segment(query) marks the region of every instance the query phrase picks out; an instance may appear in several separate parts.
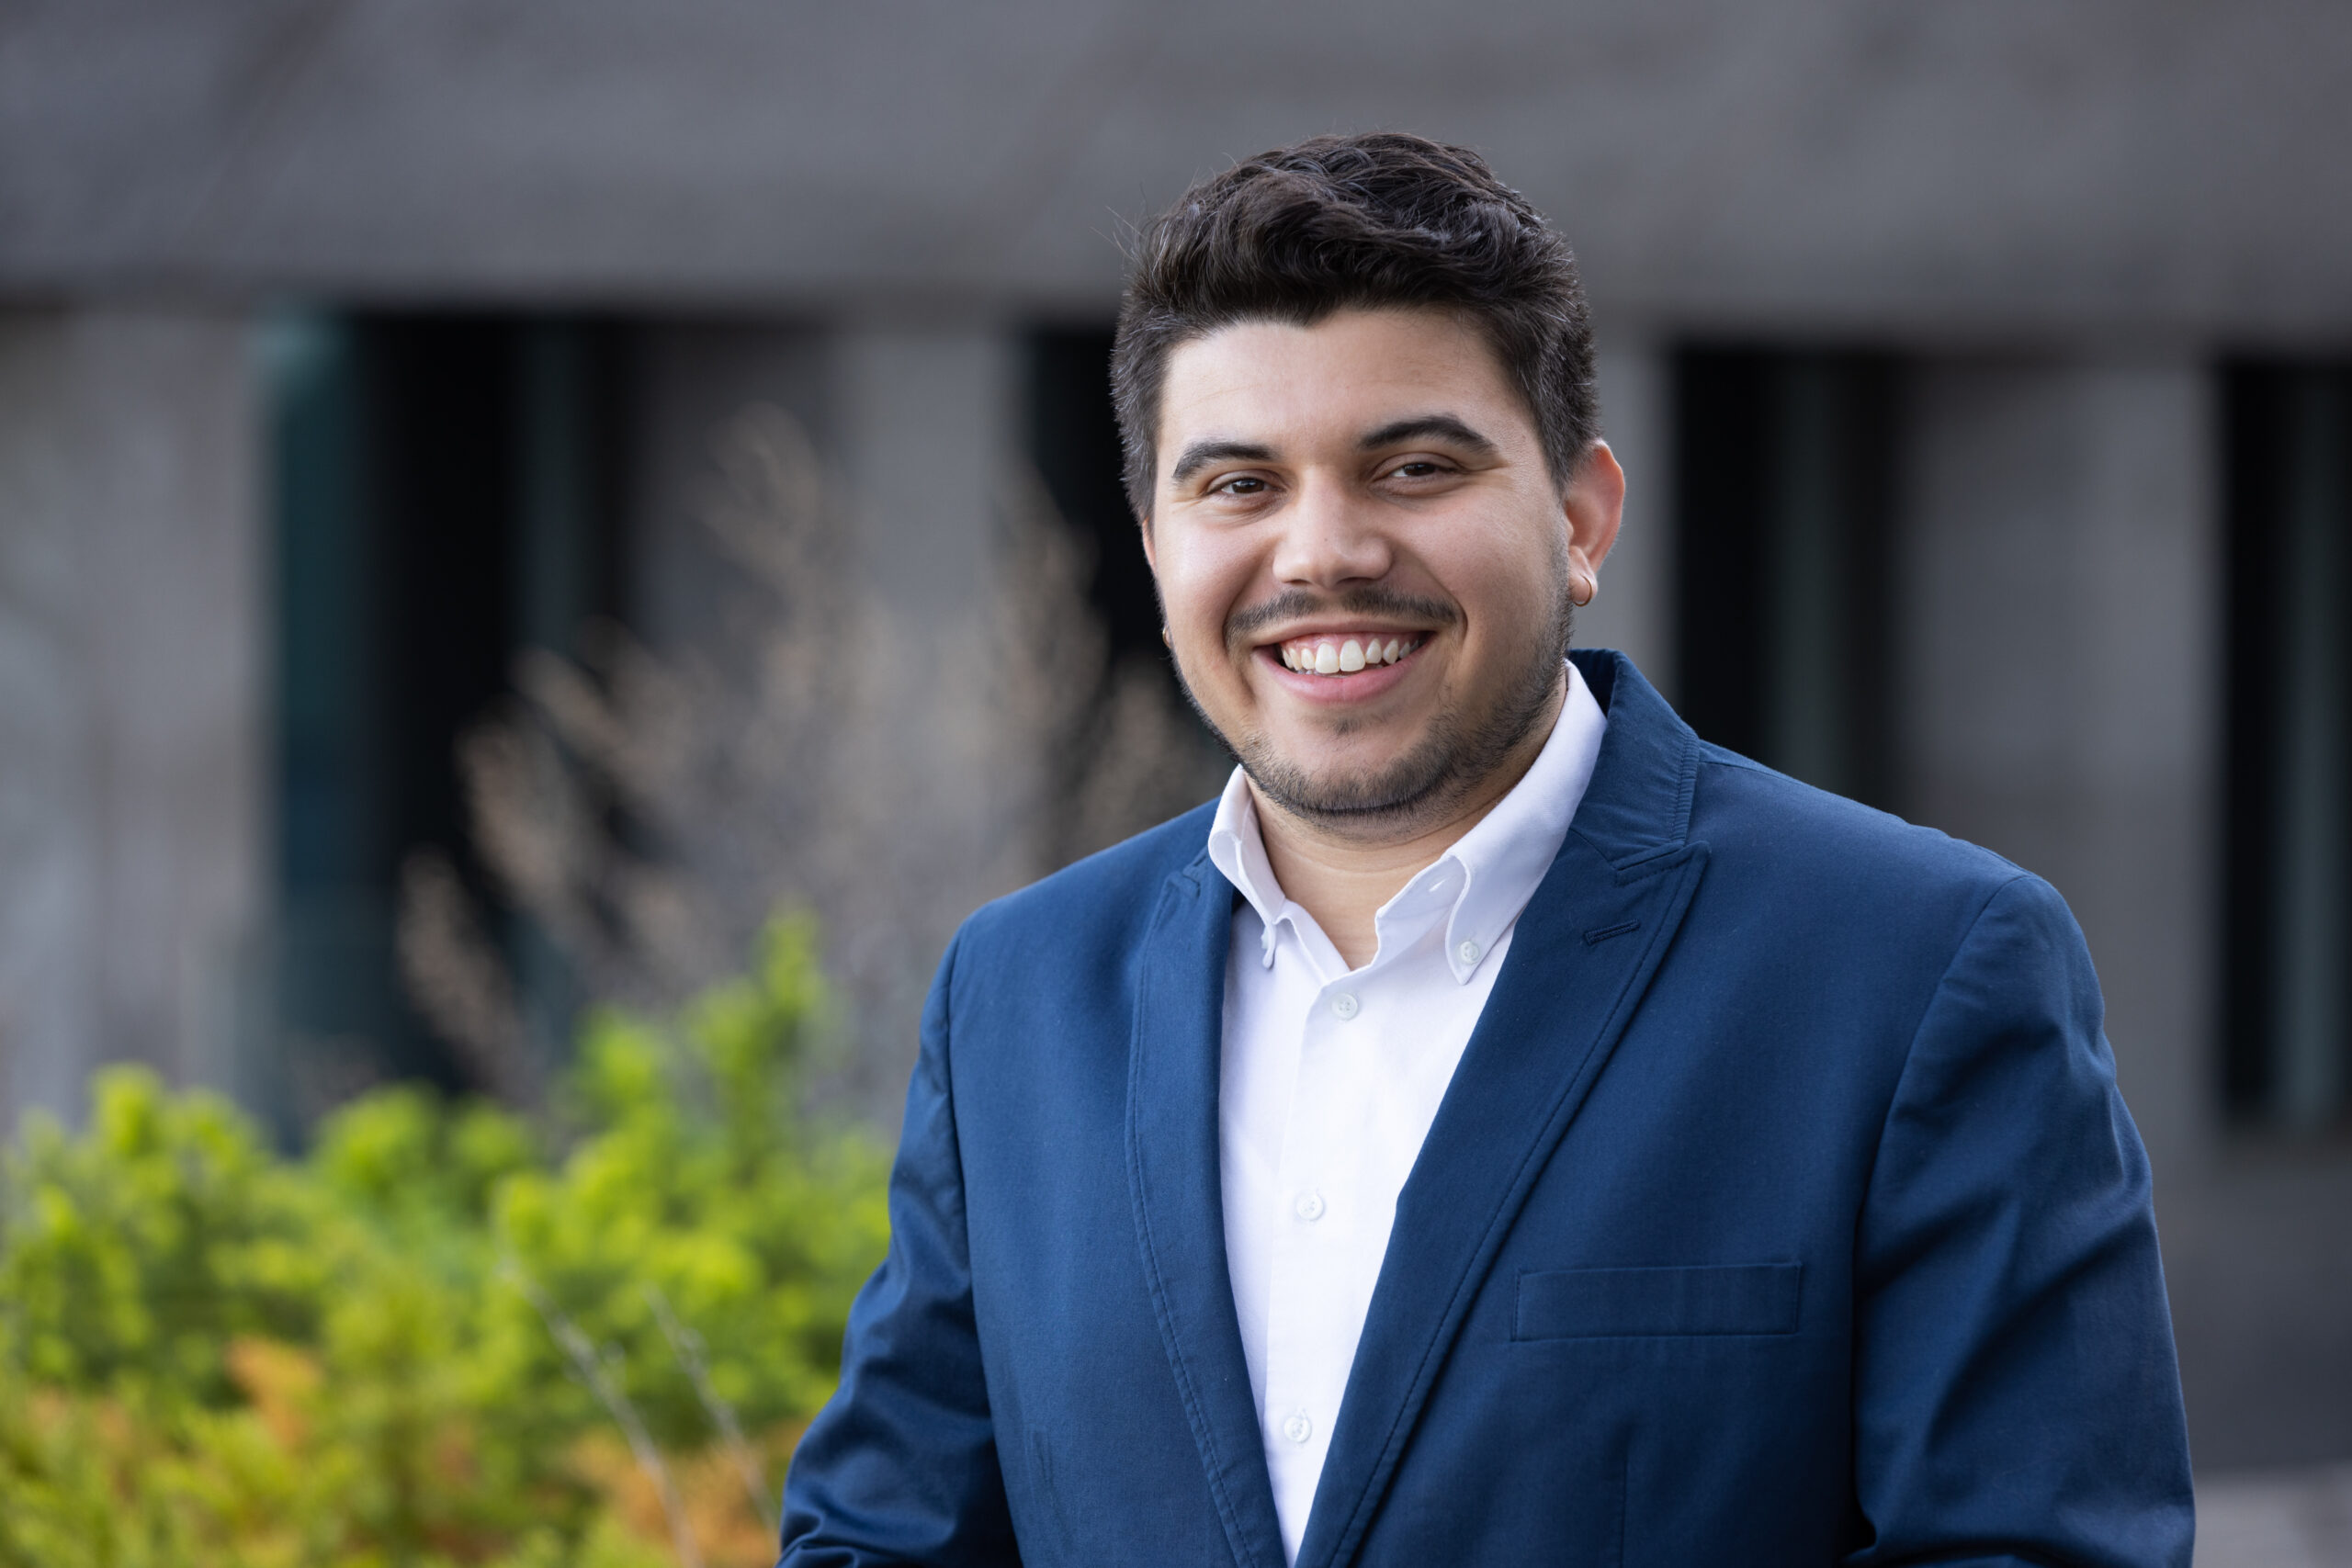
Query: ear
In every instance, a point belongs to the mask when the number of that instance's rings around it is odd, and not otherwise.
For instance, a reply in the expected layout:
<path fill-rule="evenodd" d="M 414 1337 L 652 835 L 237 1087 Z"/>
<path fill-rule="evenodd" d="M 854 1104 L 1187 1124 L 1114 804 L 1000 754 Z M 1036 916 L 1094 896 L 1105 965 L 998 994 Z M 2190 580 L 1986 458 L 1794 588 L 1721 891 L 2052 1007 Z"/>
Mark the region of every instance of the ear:
<path fill-rule="evenodd" d="M 1156 546 L 1151 518 L 1148 514 L 1138 517 L 1137 523 L 1143 551 L 1146 557 L 1148 565 L 1156 578 L 1157 574 Z"/>
<path fill-rule="evenodd" d="M 1563 499 L 1563 510 L 1570 531 L 1569 558 L 1571 574 L 1581 574 L 1591 587 L 1597 587 L 1599 570 L 1613 544 L 1620 527 L 1625 485 L 1624 474 L 1606 443 L 1596 440 L 1577 467 Z"/>

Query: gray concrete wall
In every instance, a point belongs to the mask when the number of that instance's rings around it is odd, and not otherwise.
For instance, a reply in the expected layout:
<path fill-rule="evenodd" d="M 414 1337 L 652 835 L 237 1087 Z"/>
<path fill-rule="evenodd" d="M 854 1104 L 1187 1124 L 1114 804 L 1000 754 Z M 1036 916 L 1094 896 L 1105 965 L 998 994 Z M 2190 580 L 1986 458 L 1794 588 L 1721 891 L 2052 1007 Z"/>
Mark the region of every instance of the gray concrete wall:
<path fill-rule="evenodd" d="M 659 642 L 692 643 L 705 628 L 729 571 L 713 562 L 711 538 L 697 513 L 710 504 L 718 472 L 713 447 L 729 421 L 753 404 L 769 404 L 791 415 L 815 441 L 833 486 L 832 502 L 852 527 L 863 577 L 909 625 L 970 640 L 993 579 L 997 522 L 1018 422 L 1015 339 L 996 325 L 899 318 L 810 325 L 750 321 L 650 325 L 635 334 L 636 462 L 628 527 L 628 615 L 640 631 Z"/>
<path fill-rule="evenodd" d="M 2165 358 L 1951 360 L 1925 366 L 1913 378 L 1898 637 L 1903 665 L 1900 797 L 1917 818 L 1992 848 L 2052 880 L 2081 919 L 2112 998 L 2120 1072 L 2154 1150 L 2169 1163 L 2194 1153 L 2209 1094 L 2217 807 L 2220 583 L 2212 389 L 2201 365 Z"/>
<path fill-rule="evenodd" d="M 0 315 L 0 1120 L 36 1105 L 78 1113 L 89 1068 L 114 1058 L 145 1059 L 176 1078 L 227 1082 L 234 974 L 263 894 L 263 649 L 269 626 L 256 466 L 261 437 L 245 323 L 239 317 L 166 311 L 56 310 Z"/>
<path fill-rule="evenodd" d="M 946 649 L 977 648 L 996 571 L 997 514 L 1015 451 L 1018 386 L 1015 341 L 1001 329 L 987 323 L 887 321 L 846 323 L 833 340 L 838 446 L 855 520 L 861 560 L 883 599 L 911 627 L 926 629 Z"/>
<path fill-rule="evenodd" d="M 742 892 L 756 907 L 730 911 L 737 926 L 763 919 L 779 891 L 822 909 L 830 963 L 858 1050 L 837 1088 L 877 1125 L 895 1125 L 922 1000 L 939 951 L 968 909 L 1040 870 L 1019 860 L 1015 818 L 1044 776 L 1034 755 L 1009 770 L 995 676 L 1006 557 L 1008 482 L 1018 469 L 1018 339 L 993 323 L 913 312 L 797 327 L 769 323 L 647 325 L 636 335 L 635 493 L 628 505 L 629 612 L 635 628 L 674 665 L 718 673 L 723 706 L 738 788 L 716 789 L 702 824 L 705 882 Z M 795 517 L 801 485 L 814 479 L 808 575 L 825 574 L 820 603 L 773 600 L 706 525 L 714 505 Z M 745 413 L 763 403 L 788 413 L 813 443 L 814 473 L 772 449 L 754 464 L 744 444 L 782 439 Z M 722 471 L 773 473 L 771 461 L 793 471 L 782 489 L 728 493 Z"/>
<path fill-rule="evenodd" d="M 1674 694 L 1675 560 L 1671 363 L 1657 346 L 1637 339 L 1605 344 L 1596 365 L 1604 435 L 1626 476 L 1625 505 L 1618 540 L 1602 566 L 1594 602 L 1576 615 L 1572 641 L 1579 647 L 1613 647 L 1628 654 L 1669 699 Z"/>
<path fill-rule="evenodd" d="M 1993 848 L 2054 883 L 2080 919 L 2102 979 L 2120 1082 L 2151 1152 L 2194 1439 L 2199 1464 L 2223 1470 L 2352 1452 L 2352 1160 L 2340 1149 L 2233 1134 L 2221 1122 L 2217 1041 L 2222 687 L 2216 384 L 2204 365 L 2186 355 L 2117 352 L 2098 355 L 1931 362 L 1913 376 L 1902 560 L 1903 790 L 1909 816 Z"/>
<path fill-rule="evenodd" d="M 809 324 L 741 318 L 723 321 L 680 321 L 647 325 L 634 333 L 630 353 L 634 428 L 630 434 L 629 495 L 625 507 L 622 614 L 633 629 L 660 647 L 673 649 L 703 642 L 732 573 L 721 563 L 702 513 L 712 504 L 719 474 L 714 448 L 729 421 L 753 404 L 767 404 L 786 412 L 820 443 L 830 435 L 832 395 L 824 333 Z"/>

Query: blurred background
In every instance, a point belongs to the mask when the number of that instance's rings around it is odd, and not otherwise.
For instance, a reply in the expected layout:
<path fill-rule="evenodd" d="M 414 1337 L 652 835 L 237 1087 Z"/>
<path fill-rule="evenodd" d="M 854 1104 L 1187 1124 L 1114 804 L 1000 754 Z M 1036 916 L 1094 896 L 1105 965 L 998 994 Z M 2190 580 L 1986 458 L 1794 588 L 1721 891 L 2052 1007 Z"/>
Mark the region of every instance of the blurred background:
<path fill-rule="evenodd" d="M 1985 844 L 2054 882 L 2088 932 L 2124 1089 L 2151 1150 L 2204 1514 L 2200 1564 L 2352 1562 L 2352 11 L 2324 4 L 1595 0 L 1581 5 L 874 4 L 38 0 L 0 11 L 0 1114 L 84 1114 L 92 1070 L 125 1059 L 228 1092 L 285 1145 L 368 1087 L 415 1079 L 530 1107 L 563 1066 L 584 1003 L 670 1007 L 735 969 L 775 909 L 812 909 L 841 1022 L 814 1097 L 892 1131 L 922 985 L 952 925 L 976 903 L 1208 795 L 1225 764 L 1174 694 L 1118 474 L 1103 370 L 1130 226 L 1230 160 L 1323 130 L 1407 129 L 1478 148 L 1577 244 L 1600 326 L 1604 425 L 1631 478 L 1627 527 L 1577 640 L 1626 649 L 1703 735 L 1816 783 Z"/>

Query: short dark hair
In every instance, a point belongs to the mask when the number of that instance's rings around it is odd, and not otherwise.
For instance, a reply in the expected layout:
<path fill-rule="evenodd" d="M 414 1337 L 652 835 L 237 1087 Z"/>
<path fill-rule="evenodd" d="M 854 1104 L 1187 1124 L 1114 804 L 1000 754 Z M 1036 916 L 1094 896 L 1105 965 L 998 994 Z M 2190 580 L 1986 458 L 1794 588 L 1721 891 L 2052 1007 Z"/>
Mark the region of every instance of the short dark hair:
<path fill-rule="evenodd" d="M 1476 152 L 1400 132 L 1319 136 L 1251 158 L 1199 183 L 1139 233 L 1110 362 L 1113 393 L 1125 450 L 1125 482 L 1139 520 L 1150 517 L 1159 418 L 1167 356 L 1180 344 L 1244 320 L 1270 320 L 1310 326 L 1342 308 L 1421 307 L 1454 311 L 1482 330 L 1532 413 L 1553 479 L 1564 487 L 1599 434 L 1589 310 L 1570 246 L 1521 195 L 1501 183 Z"/>

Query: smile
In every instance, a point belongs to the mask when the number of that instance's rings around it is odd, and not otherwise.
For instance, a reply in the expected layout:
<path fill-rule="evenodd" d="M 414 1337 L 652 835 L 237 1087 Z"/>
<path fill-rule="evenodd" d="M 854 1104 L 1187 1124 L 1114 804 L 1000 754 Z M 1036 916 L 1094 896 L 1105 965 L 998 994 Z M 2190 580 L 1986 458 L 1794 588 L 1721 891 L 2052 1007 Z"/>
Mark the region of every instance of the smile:
<path fill-rule="evenodd" d="M 1419 634 L 1355 633 L 1321 634 L 1288 639 L 1278 645 L 1278 656 L 1286 668 L 1299 672 L 1329 676 L 1353 673 L 1374 666 L 1396 663 L 1418 649 L 1423 640 Z"/>

